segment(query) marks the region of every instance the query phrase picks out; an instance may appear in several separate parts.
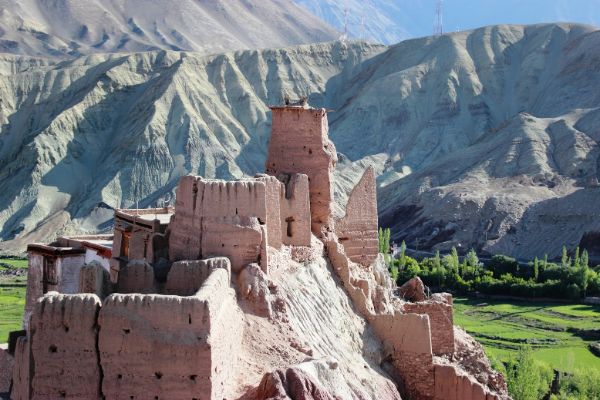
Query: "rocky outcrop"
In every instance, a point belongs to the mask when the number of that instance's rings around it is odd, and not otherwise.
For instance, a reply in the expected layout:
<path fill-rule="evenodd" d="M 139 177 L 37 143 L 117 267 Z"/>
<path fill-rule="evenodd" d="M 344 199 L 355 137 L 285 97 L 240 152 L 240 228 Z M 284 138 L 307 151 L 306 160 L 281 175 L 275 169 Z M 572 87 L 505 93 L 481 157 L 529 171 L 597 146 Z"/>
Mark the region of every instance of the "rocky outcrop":
<path fill-rule="evenodd" d="M 255 400 L 342 400 L 338 397 L 334 397 L 318 384 L 313 381 L 308 375 L 298 368 L 289 368 L 285 370 L 279 370 L 265 374 L 259 386 Z"/>
<path fill-rule="evenodd" d="M 425 287 L 422 281 L 419 277 L 416 277 L 411 279 L 405 283 L 396 290 L 397 296 L 407 301 L 414 302 L 418 302 L 426 300 Z"/>

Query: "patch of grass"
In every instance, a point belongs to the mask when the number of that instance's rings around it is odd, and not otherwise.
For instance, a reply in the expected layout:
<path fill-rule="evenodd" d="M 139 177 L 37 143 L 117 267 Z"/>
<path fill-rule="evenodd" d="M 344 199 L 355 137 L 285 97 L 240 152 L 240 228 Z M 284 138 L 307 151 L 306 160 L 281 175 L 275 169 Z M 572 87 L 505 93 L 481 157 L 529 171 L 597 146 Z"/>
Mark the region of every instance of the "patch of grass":
<path fill-rule="evenodd" d="M 28 266 L 28 260 L 26 259 L 22 259 L 4 258 L 0 257 L 0 265 L 5 264 L 9 265 L 15 268 L 27 268 Z"/>
<path fill-rule="evenodd" d="M 582 305 L 578 304 L 568 305 L 557 303 L 534 303 L 511 301 L 485 301 L 478 299 L 456 298 L 454 304 L 454 323 L 462 327 L 484 345 L 487 353 L 498 360 L 505 361 L 513 356 L 521 343 L 529 343 L 534 351 L 534 357 L 561 371 L 570 372 L 577 368 L 592 368 L 600 371 L 600 359 L 590 351 L 589 346 L 593 341 L 585 340 L 578 336 L 575 331 L 600 329 L 600 306 Z"/>
<path fill-rule="evenodd" d="M 21 329 L 25 303 L 26 285 L 26 276 L 20 277 L 0 277 L 0 343 L 5 343 L 8 339 L 8 332 Z"/>

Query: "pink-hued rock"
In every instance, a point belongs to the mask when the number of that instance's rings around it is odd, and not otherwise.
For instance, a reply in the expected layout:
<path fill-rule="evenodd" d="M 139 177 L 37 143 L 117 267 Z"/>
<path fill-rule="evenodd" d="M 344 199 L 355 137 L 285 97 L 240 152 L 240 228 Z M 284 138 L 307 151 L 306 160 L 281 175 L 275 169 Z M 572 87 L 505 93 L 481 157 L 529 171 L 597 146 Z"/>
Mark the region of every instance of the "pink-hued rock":
<path fill-rule="evenodd" d="M 268 157 L 266 164 L 266 173 L 272 175 L 298 173 L 307 175 L 310 183 L 310 203 L 312 231 L 318 235 L 322 235 L 322 230 L 329 231 L 333 230 L 332 210 L 333 196 L 332 174 L 337 162 L 337 155 L 335 147 L 328 137 L 328 130 L 327 113 L 325 109 L 319 109 L 296 107 L 271 107 L 272 113 L 272 132 L 269 144 Z"/>
<path fill-rule="evenodd" d="M 419 277 L 416 277 L 411 279 L 405 283 L 397 289 L 397 296 L 407 301 L 416 302 L 422 301 L 426 300 L 425 287 L 422 281 Z"/>
<path fill-rule="evenodd" d="M 255 400 L 342 400 L 326 391 L 326 389 L 322 387 L 308 376 L 305 372 L 297 368 L 289 368 L 285 370 L 281 369 L 265 374 L 259 386 Z"/>
<path fill-rule="evenodd" d="M 379 252 L 377 207 L 375 174 L 373 168 L 369 167 L 364 173 L 359 183 L 355 186 L 350 195 L 346 207 L 346 213 L 344 217 L 336 221 L 335 227 L 336 233 L 339 239 L 344 246 L 345 252 L 352 261 L 367 267 L 375 260 Z"/>
<path fill-rule="evenodd" d="M 261 316 L 272 317 L 272 307 L 271 303 L 274 299 L 270 292 L 268 279 L 266 275 L 258 265 L 254 263 L 248 265 L 240 272 L 237 280 L 239 292 L 242 299 L 246 300 L 251 312 Z"/>
<path fill-rule="evenodd" d="M 101 373 L 98 361 L 96 316 L 101 306 L 101 300 L 94 294 L 66 295 L 51 292 L 39 300 L 36 304 L 31 323 L 31 351 L 33 355 L 33 369 L 35 373 L 31 378 L 32 399 L 39 400 L 44 399 L 51 400 L 63 398 L 70 399 L 100 399 L 101 395 L 100 391 Z"/>
<path fill-rule="evenodd" d="M 475 340 L 463 330 L 454 326 L 455 348 L 454 359 L 457 365 L 469 375 L 485 386 L 501 399 L 508 399 L 508 394 L 507 385 L 503 375 L 493 369 L 489 360 L 485 354 L 482 345 Z"/>

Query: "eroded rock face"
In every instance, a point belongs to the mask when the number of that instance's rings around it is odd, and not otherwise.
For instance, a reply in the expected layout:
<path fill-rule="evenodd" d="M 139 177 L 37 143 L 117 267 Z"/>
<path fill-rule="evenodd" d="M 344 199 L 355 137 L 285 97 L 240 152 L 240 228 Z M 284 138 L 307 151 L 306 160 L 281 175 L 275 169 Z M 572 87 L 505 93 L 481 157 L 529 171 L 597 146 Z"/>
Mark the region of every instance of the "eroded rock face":
<path fill-rule="evenodd" d="M 275 370 L 274 372 L 265 374 L 259 386 L 257 393 L 256 400 L 343 400 L 338 397 L 333 396 L 317 383 L 312 380 L 306 373 L 297 368 Z"/>
<path fill-rule="evenodd" d="M 397 295 L 404 300 L 414 302 L 418 302 L 426 300 L 425 287 L 422 281 L 419 277 L 416 277 L 411 279 L 405 283 L 397 289 Z"/>
<path fill-rule="evenodd" d="M 247 300 L 249 306 L 252 312 L 262 316 L 271 317 L 273 313 L 272 303 L 274 300 L 269 287 L 269 280 L 258 264 L 249 264 L 240 272 L 237 280 L 238 288 L 241 298 Z"/>

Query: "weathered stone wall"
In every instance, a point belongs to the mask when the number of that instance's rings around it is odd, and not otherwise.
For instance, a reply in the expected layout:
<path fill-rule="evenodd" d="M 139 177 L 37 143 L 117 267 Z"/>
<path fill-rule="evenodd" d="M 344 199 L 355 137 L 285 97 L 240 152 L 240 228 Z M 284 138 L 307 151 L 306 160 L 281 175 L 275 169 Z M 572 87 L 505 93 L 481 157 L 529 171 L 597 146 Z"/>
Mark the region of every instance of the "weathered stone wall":
<path fill-rule="evenodd" d="M 53 292 L 46 295 L 37 302 L 31 322 L 31 350 L 33 357 L 35 375 L 31 376 L 32 399 L 37 400 L 45 399 L 52 400 L 63 398 L 70 399 L 100 399 L 101 370 L 98 362 L 96 318 L 101 305 L 100 299 L 94 295 L 64 295 Z"/>
<path fill-rule="evenodd" d="M 429 316 L 431 327 L 431 338 L 433 354 L 438 356 L 445 355 L 453 355 L 455 348 L 454 343 L 453 312 L 452 305 L 443 302 L 435 301 L 423 301 L 425 302 L 409 303 L 404 304 L 404 311 L 408 313 L 425 314 Z"/>
<path fill-rule="evenodd" d="M 379 253 L 378 238 L 378 223 L 376 189 L 375 174 L 373 168 L 369 167 L 364 173 L 359 183 L 355 186 L 350 195 L 346 207 L 346 213 L 344 217 L 336 221 L 335 227 L 337 235 L 344 246 L 345 252 L 351 260 L 364 266 L 370 265 L 375 259 Z"/>
<path fill-rule="evenodd" d="M 14 357 L 8 351 L 8 344 L 0 344 L 0 395 L 9 392 L 10 388 L 14 363 Z"/>
<path fill-rule="evenodd" d="M 99 346 L 104 373 L 103 392 L 106 398 L 167 399 L 220 399 L 225 397 L 225 384 L 233 378 L 242 329 L 241 323 L 242 319 L 236 306 L 234 290 L 229 288 L 230 276 L 225 268 L 217 268 L 211 273 L 196 296 L 188 297 L 149 295 L 130 295 L 114 294 L 108 297 L 99 318 L 100 332 Z"/>
<path fill-rule="evenodd" d="M 216 257 L 214 258 L 200 260 L 180 261 L 173 263 L 167 277 L 167 281 L 165 287 L 165 293 L 169 295 L 186 296 L 191 296 L 196 294 L 213 270 L 217 268 L 223 268 L 230 274 L 231 268 L 229 259 L 222 257 Z"/>
<path fill-rule="evenodd" d="M 322 229 L 333 230 L 332 212 L 333 194 L 332 176 L 337 160 L 335 147 L 328 137 L 328 124 L 326 110 L 296 107 L 272 107 L 272 129 L 265 172 L 276 177 L 282 174 L 300 173 L 308 176 L 310 184 L 310 204 L 312 229 L 315 234 L 320 235 Z"/>

